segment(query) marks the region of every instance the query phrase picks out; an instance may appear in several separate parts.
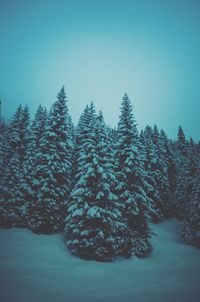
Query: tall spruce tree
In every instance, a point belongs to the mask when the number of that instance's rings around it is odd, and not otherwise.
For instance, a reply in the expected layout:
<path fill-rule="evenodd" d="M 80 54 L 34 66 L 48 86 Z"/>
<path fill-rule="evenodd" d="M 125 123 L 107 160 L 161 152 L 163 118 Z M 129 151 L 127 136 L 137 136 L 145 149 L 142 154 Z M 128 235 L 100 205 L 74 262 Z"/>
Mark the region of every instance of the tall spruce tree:
<path fill-rule="evenodd" d="M 152 130 L 148 125 L 145 129 L 145 131 L 141 131 L 140 138 L 140 146 L 142 154 L 142 159 L 143 165 L 145 172 L 144 177 L 145 181 L 144 183 L 144 187 L 147 197 L 147 202 L 145 202 L 146 210 L 147 214 L 149 218 L 153 223 L 157 223 L 163 220 L 163 214 L 159 206 L 160 198 L 160 197 L 157 186 L 156 185 L 156 178 L 154 174 L 155 172 L 152 167 L 154 162 L 154 147 L 152 141 Z"/>
<path fill-rule="evenodd" d="M 29 108 L 27 105 L 22 109 L 22 113 L 19 125 L 19 133 L 20 141 L 19 150 L 19 154 L 21 161 L 22 166 L 24 162 L 27 154 L 29 139 L 30 135 L 29 130 L 30 132 L 30 115 Z"/>
<path fill-rule="evenodd" d="M 177 179 L 177 183 L 176 190 L 174 196 L 173 202 L 174 208 L 174 215 L 179 218 L 183 218 L 185 214 L 186 206 L 188 198 L 186 182 L 186 178 L 188 163 L 189 163 L 188 144 L 185 135 L 181 126 L 180 126 L 178 130 L 178 133 L 176 145 L 175 160 L 176 158 Z"/>
<path fill-rule="evenodd" d="M 186 209 L 182 225 L 182 237 L 183 239 L 186 243 L 197 247 L 200 248 L 200 158 L 198 158 L 197 170 L 194 175 L 194 178 L 192 182 L 193 186 L 190 200 L 186 205 Z"/>
<path fill-rule="evenodd" d="M 77 141 L 78 159 L 78 167 L 76 177 L 76 184 L 71 194 L 71 202 L 68 210 L 69 214 L 66 220 L 66 243 L 72 254 L 77 255 L 82 258 L 87 259 L 94 259 L 100 261 L 110 261 L 118 256 L 130 256 L 131 246 L 130 233 L 123 221 L 123 219 L 117 205 L 117 197 L 114 193 L 114 186 L 115 180 L 113 168 L 109 156 L 108 136 L 102 114 L 97 117 L 94 108 L 93 104 L 89 107 L 87 106 L 82 115 L 79 124 Z"/>
<path fill-rule="evenodd" d="M 167 160 L 165 156 L 165 150 L 164 141 L 161 139 L 159 131 L 157 125 L 154 125 L 152 134 L 153 142 L 155 148 L 154 159 L 154 163 L 152 167 L 155 172 L 155 180 L 158 192 L 159 192 L 159 200 L 160 198 L 159 206 L 165 218 L 169 216 L 170 206 L 170 198 L 171 200 L 169 181 L 168 177 L 168 173 Z"/>
<path fill-rule="evenodd" d="M 1 181 L 2 179 L 8 164 L 9 159 L 8 154 L 8 128 L 7 124 L 3 121 L 1 119 L 0 124 L 0 187 L 1 185 Z"/>
<path fill-rule="evenodd" d="M 46 128 L 47 118 L 47 112 L 46 108 L 45 108 L 40 105 L 37 110 L 34 118 L 31 124 L 30 130 L 27 136 L 28 145 L 26 154 L 22 169 L 21 185 L 20 188 L 21 198 L 24 202 L 23 220 L 29 221 L 30 217 L 29 209 L 30 203 L 35 201 L 34 196 L 35 198 L 34 186 L 33 181 L 36 171 L 36 159 L 37 155 L 41 153 L 40 145 L 40 141 L 44 134 Z"/>
<path fill-rule="evenodd" d="M 6 227 L 16 226 L 14 227 L 24 226 L 24 223 L 21 218 L 21 213 L 22 211 L 20 201 L 21 200 L 20 195 L 19 187 L 20 183 L 20 178 L 19 176 L 21 171 L 20 168 L 20 161 L 19 154 L 15 153 L 10 161 L 3 178 L 1 183 L 0 206 L 0 225 Z"/>
<path fill-rule="evenodd" d="M 23 109 L 22 105 L 19 105 L 17 109 L 12 118 L 8 128 L 8 139 L 9 149 L 8 151 L 9 161 L 15 153 L 16 152 L 20 153 L 20 135 L 21 137 L 20 131 L 20 127 L 23 113 Z"/>
<path fill-rule="evenodd" d="M 156 165 L 158 173 L 157 176 L 157 184 L 159 189 L 160 199 L 160 206 L 165 218 L 169 218 L 171 215 L 171 211 L 173 206 L 172 203 L 172 195 L 171 191 L 169 174 L 173 170 L 168 168 L 172 168 L 172 159 L 170 156 L 170 151 L 166 134 L 161 130 L 160 134 L 157 127 L 155 124 L 153 131 L 153 135 L 154 143 L 156 147 Z"/>
<path fill-rule="evenodd" d="M 69 115 L 67 106 L 65 90 L 63 86 L 57 96 L 57 100 L 53 105 L 49 114 L 44 133 L 39 141 L 39 151 L 34 157 L 35 167 L 34 176 L 32 182 L 32 186 L 34 193 L 34 200 L 30 203 L 28 225 L 34 232 L 45 233 L 52 233 L 62 231 L 64 228 L 64 220 L 66 215 L 69 196 L 71 188 L 71 175 L 72 171 L 71 162 L 71 154 L 73 146 L 70 135 Z"/>
<path fill-rule="evenodd" d="M 169 186 L 172 200 L 176 189 L 177 178 L 177 174 L 176 165 L 171 143 L 163 129 L 161 129 L 160 133 L 160 137 L 162 142 L 163 148 L 163 153 L 166 163 L 167 167 L 167 171 Z"/>
<path fill-rule="evenodd" d="M 153 129 L 148 125 L 145 127 L 144 134 L 144 141 L 146 146 L 145 151 L 146 149 L 146 170 L 150 178 L 150 184 L 152 184 L 153 189 L 154 190 L 150 192 L 150 196 L 154 201 L 155 206 L 157 215 L 154 217 L 153 222 L 157 223 L 158 222 L 163 220 L 164 219 L 164 215 L 163 210 L 161 204 L 161 200 L 159 184 L 159 178 L 160 172 L 158 164 L 157 165 L 158 159 L 158 153 L 157 144 L 154 143 L 153 133 Z"/>
<path fill-rule="evenodd" d="M 177 145 L 178 149 L 182 156 L 187 155 L 187 143 L 186 139 L 185 134 L 181 126 L 179 126 L 178 131 L 177 141 Z"/>
<path fill-rule="evenodd" d="M 29 109 L 27 106 L 24 108 L 20 105 L 17 109 L 13 117 L 9 126 L 8 133 L 8 156 L 9 160 L 8 165 L 4 174 L 3 175 L 1 183 L 1 192 L 0 196 L 1 212 L 3 216 L 7 215 L 7 219 L 2 219 L 6 224 L 6 226 L 24 226 L 24 222 L 22 217 L 24 202 L 21 198 L 21 194 L 20 190 L 22 178 L 22 169 L 25 156 L 27 148 L 27 136 L 30 119 L 29 113 Z"/>
<path fill-rule="evenodd" d="M 126 93 L 122 100 L 121 113 L 118 125 L 118 136 L 117 153 L 116 153 L 118 164 L 117 175 L 119 183 L 116 190 L 123 207 L 122 212 L 125 220 L 132 234 L 132 249 L 134 254 L 138 256 L 145 256 L 150 253 L 152 248 L 148 239 L 149 235 L 149 231 L 148 220 L 145 211 L 146 195 L 144 189 L 144 173 L 143 168 L 141 165 L 141 160 L 139 150 L 139 141 L 137 127 L 133 114 L 132 105 Z"/>

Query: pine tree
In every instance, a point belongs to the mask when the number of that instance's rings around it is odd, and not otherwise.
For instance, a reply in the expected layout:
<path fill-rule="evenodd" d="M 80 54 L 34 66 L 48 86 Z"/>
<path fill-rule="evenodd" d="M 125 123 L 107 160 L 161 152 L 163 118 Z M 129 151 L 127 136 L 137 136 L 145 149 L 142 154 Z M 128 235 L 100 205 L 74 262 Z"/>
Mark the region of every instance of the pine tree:
<path fill-rule="evenodd" d="M 171 148 L 170 147 L 169 141 L 166 134 L 163 130 L 161 130 L 159 136 L 159 152 L 160 152 L 159 156 L 161 160 L 161 163 L 160 168 L 163 180 L 163 189 L 161 193 L 160 191 L 160 194 L 163 200 L 163 209 L 165 217 L 168 218 L 172 216 L 173 214 L 173 197 L 175 192 L 176 186 L 176 179 L 177 175 L 175 162 L 173 157 Z"/>
<path fill-rule="evenodd" d="M 77 183 L 82 175 L 83 171 L 82 171 L 86 163 L 86 158 L 84 150 L 84 146 L 87 142 L 91 140 L 91 129 L 95 128 L 95 121 L 96 123 L 95 117 L 96 115 L 94 106 L 93 102 L 92 104 L 91 102 L 90 107 L 87 105 L 80 117 L 76 131 L 75 136 L 75 150 L 74 155 L 75 153 L 74 164 L 74 173 L 75 183 Z"/>
<path fill-rule="evenodd" d="M 40 141 L 43 137 L 47 121 L 47 110 L 40 105 L 37 110 L 34 118 L 31 124 L 30 130 L 27 135 L 27 142 L 28 140 L 27 150 L 23 164 L 22 169 L 21 184 L 20 188 L 21 198 L 24 202 L 24 215 L 23 219 L 27 221 L 30 219 L 29 207 L 31 202 L 34 202 L 34 186 L 33 182 L 34 176 L 36 172 L 36 157 L 40 152 Z"/>
<path fill-rule="evenodd" d="M 16 153 L 18 153 L 21 163 L 24 161 L 26 152 L 27 150 L 29 133 L 29 129 L 30 117 L 28 105 L 23 108 L 20 104 L 13 116 L 8 128 L 8 154 L 9 160 L 11 160 L 12 156 Z"/>
<path fill-rule="evenodd" d="M 185 214 L 186 206 L 186 205 L 188 201 L 187 186 L 186 185 L 187 171 L 189 164 L 188 142 L 187 141 L 184 134 L 183 129 L 179 126 L 178 132 L 176 148 L 176 155 L 175 153 L 176 158 L 177 180 L 177 184 L 173 202 L 174 206 L 174 215 L 179 218 L 183 218 Z"/>
<path fill-rule="evenodd" d="M 157 205 L 163 215 L 163 217 L 168 217 L 169 213 L 170 190 L 169 183 L 167 165 L 167 164 L 165 156 L 165 151 L 164 144 L 160 136 L 160 134 L 157 126 L 155 124 L 152 131 L 152 143 L 154 147 L 153 148 L 153 159 L 151 167 L 153 173 L 156 186 L 156 190 L 158 191 L 159 195 L 159 200 Z"/>
<path fill-rule="evenodd" d="M 23 210 L 22 206 L 20 203 L 20 194 L 19 187 L 20 177 L 19 179 L 20 171 L 20 161 L 19 154 L 16 152 L 13 156 L 6 170 L 1 182 L 0 205 L 0 225 L 5 227 L 18 226 L 16 227 L 23 226 L 24 226 L 24 223 L 21 218 L 21 214 Z"/>
<path fill-rule="evenodd" d="M 0 98 L 0 127 L 2 124 L 2 102 Z"/>
<path fill-rule="evenodd" d="M 190 203 L 189 201 L 186 206 L 185 216 L 182 225 L 182 237 L 185 242 L 191 245 L 193 245 L 199 248 L 200 248 L 200 164 L 199 166 L 200 160 L 198 163 L 198 168 L 195 174 L 195 177 L 193 181 L 193 185 L 191 197 Z"/>
<path fill-rule="evenodd" d="M 22 165 L 24 161 L 26 156 L 28 147 L 30 133 L 29 135 L 30 128 L 29 130 L 30 122 L 30 117 L 29 108 L 27 105 L 23 108 L 22 113 L 22 115 L 20 121 L 19 128 L 20 142 L 19 149 L 19 153 L 22 163 Z"/>
<path fill-rule="evenodd" d="M 89 107 L 87 106 L 80 120 L 79 125 L 77 141 L 78 145 L 79 155 L 77 159 L 79 163 L 78 168 L 75 187 L 71 194 L 71 202 L 68 210 L 69 214 L 66 221 L 66 230 L 67 246 L 73 254 L 85 259 L 94 259 L 100 261 L 110 261 L 120 255 L 126 256 L 130 256 L 130 234 L 117 207 L 117 197 L 113 191 L 115 180 L 113 172 L 112 163 L 110 162 L 109 153 L 108 136 L 102 114 L 97 117 L 94 108 L 93 104 Z"/>
<path fill-rule="evenodd" d="M 144 140 L 146 156 L 145 166 L 145 170 L 146 170 L 149 177 L 149 182 L 153 189 L 154 190 L 150 190 L 148 194 L 149 194 L 150 198 L 154 201 L 156 211 L 156 215 L 152 216 L 152 219 L 154 223 L 158 223 L 164 219 L 164 215 L 160 205 L 160 200 L 161 200 L 160 196 L 159 187 L 157 181 L 157 180 L 159 173 L 156 163 L 157 163 L 157 151 L 156 144 L 154 144 L 153 139 L 153 129 L 148 125 L 147 125 L 144 131 Z"/>
<path fill-rule="evenodd" d="M 35 170 L 32 185 L 34 193 L 34 201 L 30 203 L 28 225 L 34 232 L 45 233 L 52 233 L 62 231 L 64 228 L 64 220 L 67 210 L 67 205 L 71 188 L 71 156 L 73 145 L 69 132 L 70 127 L 69 122 L 69 115 L 66 100 L 66 94 L 63 86 L 57 96 L 57 100 L 53 105 L 49 114 L 46 127 L 44 133 L 39 141 L 39 151 L 35 156 Z"/>
<path fill-rule="evenodd" d="M 94 242 L 90 243 L 89 241 L 93 227 L 89 223 L 90 220 L 87 214 L 91 207 L 91 203 L 93 202 L 95 197 L 93 195 L 95 177 L 93 163 L 96 159 L 95 150 L 95 120 L 96 118 L 93 104 L 86 107 L 80 118 L 75 138 L 76 169 L 75 174 L 75 186 L 71 193 L 70 202 L 68 209 L 68 215 L 66 219 L 66 244 L 72 254 L 79 256 L 79 257 L 88 259 L 98 257 L 99 252 L 95 253 Z M 89 212 L 90 215 L 93 214 Z M 93 250 L 91 246 L 93 246 Z"/>
<path fill-rule="evenodd" d="M 161 130 L 160 135 L 163 144 L 164 150 L 164 155 L 166 159 L 167 167 L 167 171 L 169 184 L 171 195 L 173 196 L 174 192 L 175 193 L 177 181 L 177 173 L 175 160 L 172 147 L 172 143 L 168 138 L 164 130 Z"/>
<path fill-rule="evenodd" d="M 29 110 L 27 106 L 24 108 L 21 106 L 19 106 L 12 119 L 9 127 L 8 136 L 8 145 L 9 143 L 8 152 L 9 162 L 6 170 L 3 176 L 1 183 L 1 192 L 0 196 L 1 212 L 8 217 L 2 221 L 6 222 L 6 226 L 24 226 L 25 224 L 22 217 L 23 213 L 24 200 L 22 200 L 21 195 L 20 189 L 22 180 L 22 169 L 25 157 L 27 146 L 27 137 L 29 122 Z"/>
<path fill-rule="evenodd" d="M 101 111 L 97 119 L 96 134 L 97 151 L 98 159 L 97 172 L 100 179 L 98 179 L 98 185 L 96 188 L 96 197 L 99 207 L 101 207 L 106 211 L 105 213 L 108 218 L 108 225 L 110 225 L 110 235 L 108 234 L 112 239 L 112 247 L 114 247 L 114 258 L 118 256 L 125 256 L 127 257 L 131 255 L 132 248 L 131 245 L 131 233 L 125 222 L 124 218 L 121 210 L 122 206 L 120 201 L 115 193 L 115 189 L 118 184 L 118 182 L 115 176 L 115 170 L 114 153 L 112 149 L 113 145 L 109 137 L 103 118 L 102 112 Z M 104 226 L 104 216 L 102 220 Z M 107 237 L 106 240 L 111 238 Z"/>
<path fill-rule="evenodd" d="M 182 155 L 187 155 L 187 143 L 186 139 L 185 134 L 181 126 L 179 126 L 178 130 L 177 145 L 178 149 Z"/>
<path fill-rule="evenodd" d="M 8 127 L 6 123 L 2 121 L 0 123 L 0 187 L 1 185 L 1 181 L 2 179 L 8 164 L 9 159 L 8 154 Z"/>
<path fill-rule="evenodd" d="M 20 142 L 21 144 L 20 137 L 20 127 L 23 111 L 23 109 L 21 105 L 20 104 L 13 116 L 9 125 L 8 132 L 8 137 L 9 151 L 8 149 L 9 157 L 9 161 L 15 153 L 16 152 L 20 153 L 19 148 L 20 150 Z"/>
<path fill-rule="evenodd" d="M 131 232 L 132 236 L 132 245 L 133 253 L 138 256 L 144 256 L 150 253 L 152 247 L 148 240 L 149 234 L 149 227 L 145 211 L 146 195 L 144 189 L 144 173 L 141 164 L 138 142 L 138 133 L 130 101 L 126 93 L 122 100 L 121 113 L 118 125 L 118 140 L 117 149 L 118 171 L 117 175 L 119 183 L 116 189 L 121 203 L 122 203 L 123 207 L 122 213 Z"/>
<path fill-rule="evenodd" d="M 147 197 L 147 202 L 145 202 L 146 210 L 147 214 L 149 218 L 153 223 L 157 223 L 163 220 L 163 214 L 161 211 L 160 206 L 159 208 L 160 197 L 157 186 L 156 185 L 156 178 L 154 174 L 155 172 L 152 167 L 154 163 L 154 146 L 152 142 L 152 130 L 148 125 L 145 129 L 145 131 L 141 131 L 140 138 L 140 142 L 142 155 L 142 159 L 145 172 L 144 179 L 145 177 L 144 187 Z"/>

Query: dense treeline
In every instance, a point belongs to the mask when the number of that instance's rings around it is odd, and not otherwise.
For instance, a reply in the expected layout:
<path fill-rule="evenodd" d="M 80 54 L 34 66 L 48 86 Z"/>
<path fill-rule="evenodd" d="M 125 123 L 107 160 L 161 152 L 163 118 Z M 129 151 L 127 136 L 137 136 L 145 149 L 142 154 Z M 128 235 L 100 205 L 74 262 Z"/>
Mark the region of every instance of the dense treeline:
<path fill-rule="evenodd" d="M 139 133 L 129 97 L 125 94 L 122 99 L 120 116 L 117 128 L 113 129 L 105 124 L 102 112 L 97 113 L 93 103 L 87 105 L 80 118 L 77 127 L 74 126 L 68 110 L 65 90 L 63 86 L 49 112 L 40 105 L 33 120 L 31 122 L 28 107 L 19 106 L 8 124 L 0 120 L 0 226 L 5 227 L 26 227 L 37 233 L 49 234 L 65 230 L 66 245 L 73 254 L 85 259 L 95 259 L 101 261 L 110 261 L 120 256 L 127 257 L 134 255 L 141 257 L 147 256 L 152 251 L 151 240 L 151 223 L 157 223 L 167 218 L 176 217 L 182 221 L 182 239 L 189 244 L 200 247 L 200 143 L 195 143 L 192 138 L 188 142 L 181 127 L 179 127 L 177 140 L 173 141 L 169 139 L 163 130 L 159 130 L 157 126 L 152 127 L 148 126 Z"/>

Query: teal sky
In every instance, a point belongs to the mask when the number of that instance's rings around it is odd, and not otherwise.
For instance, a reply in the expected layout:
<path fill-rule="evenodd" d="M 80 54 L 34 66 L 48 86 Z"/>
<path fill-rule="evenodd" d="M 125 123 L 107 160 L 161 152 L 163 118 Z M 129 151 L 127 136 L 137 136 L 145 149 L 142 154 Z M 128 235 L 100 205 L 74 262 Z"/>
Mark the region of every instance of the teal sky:
<path fill-rule="evenodd" d="M 29 105 L 33 112 L 40 103 L 49 107 L 55 99 L 60 88 L 64 83 L 68 96 L 70 113 L 76 123 L 86 104 L 93 100 L 98 110 L 102 109 L 106 122 L 114 126 L 118 122 L 119 110 L 122 95 L 127 92 L 132 101 L 137 121 L 140 128 L 148 124 L 152 125 L 156 122 L 159 127 L 164 129 L 171 138 L 176 137 L 178 125 L 182 125 L 188 137 L 192 136 L 196 139 L 200 139 L 199 123 L 200 107 L 200 0 L 77 0 L 0 0 L 0 97 L 3 102 L 3 115 L 9 118 L 20 103 Z"/>

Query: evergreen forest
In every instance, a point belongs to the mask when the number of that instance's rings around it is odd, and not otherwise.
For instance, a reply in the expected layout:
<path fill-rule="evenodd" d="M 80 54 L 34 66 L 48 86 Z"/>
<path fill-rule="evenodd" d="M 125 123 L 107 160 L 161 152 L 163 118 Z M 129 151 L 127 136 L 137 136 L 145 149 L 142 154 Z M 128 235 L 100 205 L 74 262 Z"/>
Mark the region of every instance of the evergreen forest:
<path fill-rule="evenodd" d="M 153 248 L 151 241 L 152 232 L 151 226 L 170 218 L 175 217 L 182 222 L 181 240 L 187 244 L 200 248 L 200 142 L 196 142 L 191 138 L 187 139 L 181 125 L 177 132 L 177 137 L 174 141 L 168 137 L 163 129 L 159 129 L 157 125 L 147 126 L 139 132 L 132 103 L 127 94 L 122 97 L 119 120 L 116 128 L 112 128 L 105 123 L 102 111 L 97 113 L 93 102 L 87 105 L 81 115 L 77 125 L 74 125 L 68 109 L 68 102 L 65 89 L 63 86 L 49 111 L 40 104 L 33 119 L 30 118 L 30 109 L 26 106 L 19 106 L 10 120 L 6 122 L 1 116 L 0 125 L 0 227 L 5 228 L 26 228 L 38 234 L 50 234 L 63 232 L 66 246 L 71 254 L 83 259 L 109 262 L 122 257 L 126 258 L 131 256 L 144 257 L 149 256 Z"/>

